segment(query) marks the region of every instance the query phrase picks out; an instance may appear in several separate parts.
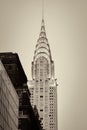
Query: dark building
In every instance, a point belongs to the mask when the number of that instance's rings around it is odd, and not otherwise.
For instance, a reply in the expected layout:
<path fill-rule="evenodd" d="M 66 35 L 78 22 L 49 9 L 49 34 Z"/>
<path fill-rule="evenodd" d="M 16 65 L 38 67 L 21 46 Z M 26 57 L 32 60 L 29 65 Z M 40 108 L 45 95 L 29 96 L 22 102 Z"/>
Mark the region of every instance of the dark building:
<path fill-rule="evenodd" d="M 2 62 L 12 82 L 14 87 L 15 87 L 16 90 L 19 97 L 19 128 L 17 129 L 22 130 L 40 130 L 42 129 L 41 124 L 41 123 L 38 116 L 37 115 L 39 114 L 35 114 L 37 113 L 33 111 L 35 111 L 32 107 L 30 101 L 30 94 L 27 84 L 27 78 L 21 64 L 18 56 L 17 53 L 0 53 L 0 59 Z"/>

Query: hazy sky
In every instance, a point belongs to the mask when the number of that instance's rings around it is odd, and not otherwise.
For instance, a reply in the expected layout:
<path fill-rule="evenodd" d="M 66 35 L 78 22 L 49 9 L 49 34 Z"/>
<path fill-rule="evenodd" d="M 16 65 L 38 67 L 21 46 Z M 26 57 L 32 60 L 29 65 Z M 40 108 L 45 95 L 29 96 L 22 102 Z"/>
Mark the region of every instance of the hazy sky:
<path fill-rule="evenodd" d="M 45 0 L 45 19 L 46 31 L 51 50 L 53 61 L 54 59 L 55 67 L 55 76 L 58 80 L 59 87 L 58 88 L 58 119 L 59 117 L 58 124 L 59 130 L 87 130 L 87 0 Z M 34 52 L 36 43 L 39 36 L 40 29 L 41 25 L 42 11 L 42 4 L 41 0 L 0 0 L 0 52 L 6 52 L 8 51 L 13 52 L 17 52 L 19 55 L 22 64 L 28 78 L 29 79 L 31 79 L 31 62 L 33 59 Z"/>

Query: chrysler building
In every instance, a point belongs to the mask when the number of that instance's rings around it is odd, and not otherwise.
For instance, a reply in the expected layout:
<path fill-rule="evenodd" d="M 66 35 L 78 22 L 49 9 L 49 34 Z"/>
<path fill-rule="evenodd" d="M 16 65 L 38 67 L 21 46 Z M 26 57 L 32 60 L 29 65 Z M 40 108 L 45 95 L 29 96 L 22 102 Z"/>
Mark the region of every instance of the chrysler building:
<path fill-rule="evenodd" d="M 35 49 L 32 65 L 32 79 L 29 83 L 31 95 L 31 103 L 33 107 L 36 106 L 38 110 L 39 115 L 41 120 L 43 129 L 46 130 L 57 130 L 57 80 L 55 79 L 54 70 L 54 61 L 52 59 L 50 47 L 48 41 L 46 34 L 45 27 L 44 19 L 42 19 L 41 28 L 41 29 L 37 43 Z"/>

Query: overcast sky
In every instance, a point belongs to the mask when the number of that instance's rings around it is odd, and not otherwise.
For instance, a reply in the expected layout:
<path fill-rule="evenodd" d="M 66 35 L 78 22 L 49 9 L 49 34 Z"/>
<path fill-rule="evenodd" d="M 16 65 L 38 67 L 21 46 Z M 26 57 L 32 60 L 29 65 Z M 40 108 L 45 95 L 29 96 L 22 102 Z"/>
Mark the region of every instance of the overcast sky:
<path fill-rule="evenodd" d="M 58 125 L 59 129 L 57 130 L 87 130 L 87 0 L 45 0 L 45 9 L 44 13 L 46 29 L 47 37 L 50 45 L 53 61 L 54 59 L 55 67 L 55 76 L 58 80 L 59 87 L 58 88 Z M 27 76 L 30 81 L 31 77 L 31 63 L 33 59 L 34 52 L 36 43 L 39 36 L 41 26 L 42 12 L 42 4 L 41 0 L 0 0 L 0 52 L 14 52 L 18 53 L 19 57 L 24 69 Z"/>

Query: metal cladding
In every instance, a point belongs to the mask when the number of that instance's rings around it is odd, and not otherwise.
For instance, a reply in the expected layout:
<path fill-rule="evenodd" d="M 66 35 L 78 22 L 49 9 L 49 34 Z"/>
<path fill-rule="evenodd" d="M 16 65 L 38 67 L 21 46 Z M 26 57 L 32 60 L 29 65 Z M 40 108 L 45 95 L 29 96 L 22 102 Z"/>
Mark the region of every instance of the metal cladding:
<path fill-rule="evenodd" d="M 37 41 L 36 47 L 34 55 L 34 61 L 36 61 L 36 59 L 42 56 L 48 57 L 47 58 L 50 62 L 51 60 L 51 55 L 50 48 L 48 42 L 48 40 L 46 36 L 45 25 L 43 18 L 42 20 L 41 29 L 38 40 Z"/>
<path fill-rule="evenodd" d="M 45 24 L 44 19 L 42 19 L 41 28 L 38 40 L 37 41 L 36 48 L 35 46 L 34 58 L 32 64 L 32 78 L 35 79 L 36 75 L 35 77 L 36 73 L 35 75 L 36 69 L 34 68 L 38 68 L 36 66 L 38 65 L 35 65 L 40 63 L 36 63 L 40 61 L 44 62 L 45 65 L 46 63 L 48 67 L 47 68 L 47 73 L 48 71 L 47 75 L 49 75 L 46 77 L 50 78 L 54 77 L 54 62 L 52 60 L 50 48 L 46 34 L 45 28 Z"/>

